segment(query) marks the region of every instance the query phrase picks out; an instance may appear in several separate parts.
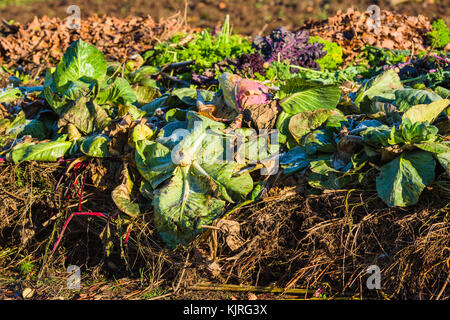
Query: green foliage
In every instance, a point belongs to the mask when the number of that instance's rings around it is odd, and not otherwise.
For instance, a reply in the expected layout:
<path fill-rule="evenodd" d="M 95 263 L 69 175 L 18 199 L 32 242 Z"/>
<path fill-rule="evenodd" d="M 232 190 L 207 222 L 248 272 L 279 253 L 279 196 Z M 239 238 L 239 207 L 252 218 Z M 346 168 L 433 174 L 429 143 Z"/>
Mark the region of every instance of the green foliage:
<path fill-rule="evenodd" d="M 230 33 L 228 18 L 218 36 L 211 36 L 207 31 L 194 35 L 190 41 L 183 35 L 174 36 L 170 41 L 158 45 L 146 55 L 148 66 L 110 64 L 108 70 L 104 56 L 97 48 L 80 40 L 71 45 L 56 68 L 47 71 L 43 92 L 46 102 L 35 116 L 26 110 L 17 111 L 10 105 L 29 93 L 28 89 L 15 88 L 0 92 L 0 100 L 12 115 L 0 121 L 2 151 L 9 161 L 55 161 L 64 156 L 108 157 L 124 156 L 125 162 L 121 184 L 115 187 L 111 196 L 126 223 L 130 223 L 153 205 L 153 221 L 163 240 L 171 247 L 186 244 L 227 210 L 255 200 L 265 186 L 265 179 L 255 171 L 277 157 L 277 151 L 281 152 L 279 159 L 285 174 L 301 173 L 313 189 L 340 189 L 357 185 L 376 187 L 379 196 L 388 206 L 406 206 L 416 203 L 425 187 L 432 184 L 436 173 L 450 173 L 450 145 L 441 134 L 445 134 L 445 117 L 449 111 L 448 88 L 449 72 L 443 67 L 415 79 L 405 79 L 392 69 L 382 72 L 382 66 L 403 62 L 407 52 L 367 48 L 368 64 L 379 65 L 380 69 L 355 66 L 335 71 L 342 60 L 342 47 L 314 36 L 311 41 L 322 42 L 329 53 L 320 61 L 322 72 L 277 61 L 265 66 L 266 76 L 256 75 L 261 80 L 269 80 L 270 84 L 248 83 L 238 76 L 223 71 L 219 79 L 221 89 L 217 91 L 197 89 L 183 84 L 179 87 L 157 87 L 167 75 L 161 67 L 170 63 L 195 59 L 194 71 L 198 73 L 227 58 L 235 58 L 252 50 L 250 41 Z M 250 122 L 244 119 L 246 108 L 254 117 L 269 104 L 279 109 L 271 120 L 279 130 L 280 145 L 274 148 L 268 137 L 254 134 Z M 231 160 L 223 158 L 225 150 L 235 151 Z M 351 93 L 342 94 L 341 88 L 350 89 Z M 243 98 L 250 103 L 237 105 Z M 421 83 L 425 79 L 434 83 Z"/>
<path fill-rule="evenodd" d="M 334 109 L 339 101 L 340 95 L 340 90 L 338 86 L 332 85 L 325 85 L 293 78 L 286 81 L 286 84 L 282 85 L 278 93 L 278 97 L 281 101 L 280 104 L 284 111 L 293 115 L 308 110 L 313 110 L 323 108 L 330 109 Z"/>
<path fill-rule="evenodd" d="M 60 141 L 49 141 L 51 142 L 31 143 L 24 143 L 16 145 L 10 153 L 11 160 L 13 160 L 15 164 L 25 161 L 33 161 L 31 160 L 53 162 L 57 160 L 61 157 L 65 155 L 72 145 L 72 142 Z"/>
<path fill-rule="evenodd" d="M 377 189 L 379 195 L 388 206 L 404 206 L 416 204 L 419 200 L 419 196 L 423 189 L 434 181 L 435 162 L 431 154 L 423 151 L 405 152 L 381 168 L 381 172 L 376 181 Z"/>
<path fill-rule="evenodd" d="M 155 142 L 144 140 L 137 140 L 135 158 L 137 167 L 140 173 L 154 190 L 153 204 L 155 209 L 155 224 L 165 242 L 172 247 L 186 243 L 202 230 L 201 225 L 208 225 L 223 212 L 226 202 L 237 202 L 245 199 L 246 195 L 253 189 L 253 180 L 247 172 L 234 176 L 240 166 L 234 161 L 223 161 L 225 136 L 217 132 L 213 134 L 210 130 L 224 127 L 224 125 L 190 112 L 185 130 L 187 134 L 181 141 L 173 141 L 169 133 L 168 139 L 159 139 Z M 220 196 L 215 195 L 219 191 Z"/>
<path fill-rule="evenodd" d="M 27 257 L 26 259 L 19 264 L 18 269 L 21 275 L 28 275 L 32 273 L 36 267 L 34 263 L 32 262 L 30 257 Z"/>
<path fill-rule="evenodd" d="M 186 37 L 181 35 L 177 35 L 167 42 L 157 44 L 153 50 L 146 53 L 147 64 L 159 67 L 172 63 L 190 60 L 197 61 L 193 67 L 193 72 L 200 73 L 212 66 L 212 64 L 228 58 L 234 59 L 245 53 L 250 53 L 254 51 L 251 46 L 251 42 L 239 35 L 231 35 L 229 23 L 229 18 L 227 18 L 220 33 L 216 36 L 211 35 L 208 30 L 204 30 L 198 34 L 195 35 L 193 39 L 184 45 L 177 45 L 181 41 Z"/>
<path fill-rule="evenodd" d="M 367 61 L 369 65 L 377 70 L 382 67 L 388 65 L 395 65 L 399 63 L 405 62 L 409 57 L 411 53 L 409 50 L 390 50 L 376 47 L 372 46 L 365 46 L 363 49 L 363 55 Z"/>
<path fill-rule="evenodd" d="M 439 19 L 433 22 L 432 23 L 432 31 L 428 33 L 427 34 L 428 37 L 431 43 L 435 48 L 440 49 L 444 48 L 449 42 L 450 44 L 450 30 L 443 19 Z"/>
<path fill-rule="evenodd" d="M 325 40 L 318 36 L 311 36 L 309 42 L 310 43 L 320 43 L 324 44 L 324 50 L 328 53 L 324 57 L 317 60 L 317 62 L 320 66 L 322 71 L 325 70 L 334 70 L 338 68 L 342 64 L 343 60 L 343 52 L 342 48 L 336 43 Z"/>

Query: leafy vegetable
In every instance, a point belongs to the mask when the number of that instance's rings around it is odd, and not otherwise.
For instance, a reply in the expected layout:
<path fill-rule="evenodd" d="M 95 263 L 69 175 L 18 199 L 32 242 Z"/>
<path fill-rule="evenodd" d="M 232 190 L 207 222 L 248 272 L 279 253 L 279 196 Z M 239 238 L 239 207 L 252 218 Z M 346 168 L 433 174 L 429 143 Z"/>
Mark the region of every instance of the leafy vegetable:
<path fill-rule="evenodd" d="M 253 189 L 253 182 L 248 172 L 234 177 L 239 165 L 233 161 L 223 162 L 225 137 L 213 129 L 224 126 L 194 113 L 189 113 L 189 122 L 180 141 L 176 136 L 176 131 L 165 140 L 161 139 L 154 142 L 143 140 L 136 142 L 136 163 L 139 171 L 155 190 L 153 203 L 156 213 L 155 219 L 156 225 L 164 240 L 171 246 L 175 246 L 179 243 L 185 243 L 201 230 L 200 225 L 209 224 L 222 213 L 226 202 L 233 202 L 242 200 Z M 219 191 L 219 196 L 215 195 Z"/>
<path fill-rule="evenodd" d="M 354 104 L 360 108 L 361 112 L 366 112 L 370 109 L 372 102 L 375 98 L 381 98 L 389 100 L 394 100 L 395 96 L 394 92 L 398 89 L 403 89 L 403 86 L 397 73 L 393 69 L 389 69 L 381 74 L 366 81 L 361 87 L 355 94 Z"/>
<path fill-rule="evenodd" d="M 404 153 L 387 164 L 382 167 L 380 175 L 376 179 L 377 190 L 380 197 L 390 206 L 403 206 L 415 204 L 419 201 L 419 196 L 423 189 L 434 181 L 435 162 L 431 154 L 422 151 Z"/>
<path fill-rule="evenodd" d="M 88 137 L 82 142 L 81 147 L 81 151 L 85 154 L 94 157 L 108 157 L 109 155 L 109 148 L 108 143 L 110 139 L 107 137 L 103 135 L 93 135 Z"/>
<path fill-rule="evenodd" d="M 13 149 L 10 153 L 10 158 L 17 164 L 26 161 L 46 161 L 53 162 L 57 160 L 61 157 L 65 155 L 72 145 L 72 142 L 60 141 L 50 141 L 52 142 L 32 143 L 25 143 L 19 144 L 13 148 Z"/>
<path fill-rule="evenodd" d="M 406 89 L 396 90 L 395 93 L 395 101 L 392 103 L 400 110 L 398 111 L 404 112 L 413 106 L 421 104 L 427 104 L 443 99 L 439 95 L 431 91 L 411 89 L 412 88 L 404 88 Z"/>
<path fill-rule="evenodd" d="M 432 22 L 432 31 L 427 34 L 432 45 L 434 45 L 436 48 L 441 49 L 445 47 L 449 42 L 450 44 L 450 30 L 443 19 L 439 19 L 437 20 Z"/>
<path fill-rule="evenodd" d="M 229 23 L 229 17 L 227 17 L 223 25 L 220 33 L 215 37 L 211 35 L 208 30 L 204 30 L 200 33 L 195 35 L 193 39 L 184 45 L 177 45 L 183 39 L 179 35 L 174 37 L 168 42 L 157 44 L 153 50 L 146 53 L 148 64 L 154 66 L 163 66 L 171 63 L 189 60 L 195 60 L 195 65 L 192 67 L 194 72 L 199 73 L 212 66 L 213 63 L 229 58 L 233 59 L 238 57 L 243 53 L 252 53 L 251 42 L 238 35 L 231 35 Z"/>
<path fill-rule="evenodd" d="M 280 104 L 284 111 L 292 115 L 308 110 L 312 110 L 324 108 L 327 109 L 334 109 L 339 102 L 340 94 L 340 90 L 338 86 L 332 85 L 324 85 L 297 79 L 288 79 L 285 84 L 281 86 L 278 96 L 281 99 Z"/>
<path fill-rule="evenodd" d="M 333 70 L 337 69 L 339 65 L 343 64 L 343 52 L 342 48 L 338 44 L 333 42 L 327 41 L 318 36 L 314 36 L 309 38 L 309 43 L 320 43 L 324 45 L 324 49 L 326 52 L 325 56 L 317 60 L 317 62 L 322 70 Z"/>
<path fill-rule="evenodd" d="M 253 40 L 253 47 L 255 48 L 265 57 L 266 61 L 270 63 L 274 61 L 285 62 L 291 65 L 295 65 L 313 69 L 321 69 L 316 61 L 327 54 L 323 51 L 324 45 L 321 43 L 308 43 L 309 39 L 309 32 L 301 30 L 295 33 L 289 31 L 283 27 L 278 29 L 273 30 L 271 34 L 266 37 L 256 36 Z"/>

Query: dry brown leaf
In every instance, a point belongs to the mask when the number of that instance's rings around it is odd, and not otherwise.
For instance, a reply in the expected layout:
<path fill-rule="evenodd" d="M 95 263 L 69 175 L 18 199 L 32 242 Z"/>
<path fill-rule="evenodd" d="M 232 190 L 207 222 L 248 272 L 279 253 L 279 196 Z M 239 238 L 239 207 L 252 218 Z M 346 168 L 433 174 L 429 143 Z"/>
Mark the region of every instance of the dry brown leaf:
<path fill-rule="evenodd" d="M 226 236 L 226 242 L 229 247 L 232 251 L 234 251 L 240 248 L 244 244 L 244 240 L 241 238 L 240 233 L 240 225 L 238 222 L 230 220 L 223 219 L 218 221 L 217 226 Z"/>

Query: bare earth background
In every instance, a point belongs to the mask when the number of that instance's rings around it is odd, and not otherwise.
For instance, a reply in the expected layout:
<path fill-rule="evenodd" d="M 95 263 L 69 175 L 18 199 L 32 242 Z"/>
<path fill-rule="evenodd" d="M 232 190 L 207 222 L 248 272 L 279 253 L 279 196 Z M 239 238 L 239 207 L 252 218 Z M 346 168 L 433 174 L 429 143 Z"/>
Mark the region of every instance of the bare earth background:
<path fill-rule="evenodd" d="M 188 23 L 194 27 L 206 27 L 213 28 L 219 22 L 224 20 L 226 14 L 230 15 L 234 30 L 238 33 L 248 35 L 255 35 L 264 30 L 270 30 L 276 27 L 285 26 L 293 28 L 298 28 L 309 18 L 318 20 L 325 19 L 329 16 L 333 16 L 340 10 L 346 11 L 350 7 L 364 11 L 371 4 L 377 5 L 383 10 L 395 11 L 409 15 L 415 15 L 422 14 L 431 18 L 439 17 L 450 23 L 450 8 L 448 0 L 307 0 L 303 1 L 297 0 L 208 0 L 204 1 L 190 0 L 187 6 Z M 185 0 L 166 0 L 162 1 L 132 0 L 123 1 L 117 0 L 61 0 L 0 0 L 0 18 L 17 21 L 22 23 L 31 21 L 36 16 L 56 16 L 62 18 L 68 16 L 66 9 L 71 5 L 78 5 L 81 9 L 82 20 L 94 14 L 120 17 L 133 16 L 145 16 L 150 15 L 156 20 L 170 16 L 179 11 L 184 12 L 185 6 Z"/>

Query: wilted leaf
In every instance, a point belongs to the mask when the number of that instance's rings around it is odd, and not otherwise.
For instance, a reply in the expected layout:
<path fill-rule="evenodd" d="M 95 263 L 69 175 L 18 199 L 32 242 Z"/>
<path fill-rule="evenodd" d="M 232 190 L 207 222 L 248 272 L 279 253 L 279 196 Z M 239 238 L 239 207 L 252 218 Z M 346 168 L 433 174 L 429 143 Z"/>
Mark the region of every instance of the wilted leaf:
<path fill-rule="evenodd" d="M 108 144 L 110 140 L 111 139 L 106 136 L 102 135 L 98 134 L 99 135 L 93 135 L 88 137 L 82 142 L 81 147 L 81 151 L 85 154 L 94 157 L 106 157 L 110 156 L 109 151 L 109 146 Z"/>
<path fill-rule="evenodd" d="M 325 85 L 298 79 L 288 79 L 285 85 L 281 85 L 278 98 L 281 99 L 280 104 L 284 111 L 292 115 L 309 110 L 322 109 L 334 109 L 338 103 L 340 98 L 341 92 L 338 86 L 334 85 Z"/>
<path fill-rule="evenodd" d="M 380 175 L 376 178 L 376 183 L 378 194 L 383 201 L 389 206 L 406 206 L 416 204 L 423 189 L 434 181 L 435 171 L 435 161 L 430 153 L 423 151 L 405 152 L 393 160 L 382 167 Z"/>
<path fill-rule="evenodd" d="M 62 141 L 52 141 L 50 142 L 46 142 L 34 144 L 32 143 L 26 143 L 20 144 L 14 147 L 10 154 L 11 159 L 17 164 L 26 161 L 48 161 L 53 162 L 57 160 L 61 157 L 65 155 L 72 145 L 72 142 Z"/>
<path fill-rule="evenodd" d="M 326 109 L 318 109 L 313 111 L 305 111 L 295 115 L 290 119 L 289 124 L 289 130 L 292 135 L 296 140 L 298 142 L 304 135 L 312 130 L 316 129 L 326 122 L 329 116 L 334 113 L 339 113 L 338 111 L 334 111 Z"/>
<path fill-rule="evenodd" d="M 112 192 L 112 198 L 117 207 L 123 212 L 132 217 L 135 217 L 141 214 L 141 210 L 139 205 L 131 200 L 131 196 L 129 190 L 125 184 L 121 184 L 115 188 Z"/>
<path fill-rule="evenodd" d="M 412 122 L 423 122 L 427 121 L 432 124 L 436 118 L 450 105 L 450 100 L 446 99 L 441 99 L 427 104 L 423 104 L 415 105 L 407 110 L 403 115 L 402 119 L 408 118 Z"/>
<path fill-rule="evenodd" d="M 439 95 L 431 91 L 407 88 L 405 89 L 395 91 L 395 100 L 393 103 L 402 113 L 408 110 L 412 107 L 418 105 L 428 104 L 443 99 Z"/>

